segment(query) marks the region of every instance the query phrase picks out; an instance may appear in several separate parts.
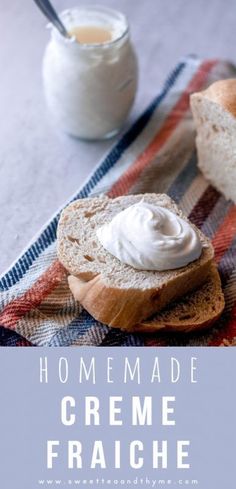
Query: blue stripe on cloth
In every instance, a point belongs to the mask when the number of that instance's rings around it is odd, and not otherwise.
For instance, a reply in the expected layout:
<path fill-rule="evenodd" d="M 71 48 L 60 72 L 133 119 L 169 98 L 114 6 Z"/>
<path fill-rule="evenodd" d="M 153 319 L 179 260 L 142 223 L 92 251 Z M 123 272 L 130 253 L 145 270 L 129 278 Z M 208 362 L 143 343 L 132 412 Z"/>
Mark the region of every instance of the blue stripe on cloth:
<path fill-rule="evenodd" d="M 73 319 L 69 325 L 58 330 L 53 336 L 49 342 L 47 346 L 70 346 L 80 339 L 86 335 L 89 339 L 90 331 L 93 327 L 93 332 L 91 334 L 95 339 L 94 343 L 99 344 L 101 340 L 100 338 L 107 333 L 108 327 L 102 324 L 97 322 L 83 309 L 78 317 Z M 98 331 L 94 331 L 94 326 L 98 325 L 99 327 Z M 103 328 L 105 333 L 102 335 Z M 91 341 L 88 342 L 91 344 Z M 83 341 L 80 342 L 83 343 Z"/>
<path fill-rule="evenodd" d="M 185 194 L 186 190 L 190 185 L 196 176 L 198 172 L 196 154 L 195 150 L 189 161 L 185 166 L 176 179 L 171 185 L 167 192 L 170 197 L 177 203 L 179 203 L 184 194 Z"/>
<path fill-rule="evenodd" d="M 124 343 L 120 346 L 145 346 L 144 337 L 143 335 L 137 334 L 127 334 Z"/>
<path fill-rule="evenodd" d="M 0 326 L 0 346 L 16 346 L 18 341 L 19 341 L 20 336 L 16 333 L 10 330 L 9 330 L 4 327 Z"/>
<path fill-rule="evenodd" d="M 114 147 L 96 170 L 90 179 L 72 200 L 87 197 L 91 191 L 104 176 L 115 164 L 124 152 L 133 142 L 143 130 L 152 116 L 153 113 L 162 101 L 164 99 L 187 64 L 186 59 L 178 64 L 168 77 L 165 83 L 162 91 L 154 100 L 143 114 L 139 118 Z M 56 229 L 60 213 L 58 213 L 42 233 L 41 235 L 19 259 L 15 265 L 0 279 L 0 290 L 7 290 L 21 279 L 38 256 L 51 244 L 56 240 Z"/>
<path fill-rule="evenodd" d="M 8 329 L 3 326 L 0 325 L 0 347 L 13 347 L 22 346 L 18 344 L 20 343 L 18 342 L 22 342 L 23 345 L 26 346 L 25 343 L 27 343 L 27 346 L 34 346 L 27 342 L 24 338 L 14 331 Z"/>

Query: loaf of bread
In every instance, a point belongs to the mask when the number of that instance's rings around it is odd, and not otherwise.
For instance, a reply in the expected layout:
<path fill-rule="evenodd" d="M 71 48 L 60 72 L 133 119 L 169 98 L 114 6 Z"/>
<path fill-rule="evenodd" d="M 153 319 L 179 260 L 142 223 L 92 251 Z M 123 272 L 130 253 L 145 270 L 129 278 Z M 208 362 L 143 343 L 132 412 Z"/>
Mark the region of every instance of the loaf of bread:
<path fill-rule="evenodd" d="M 196 142 L 198 157 L 198 165 L 201 170 L 208 181 L 228 199 L 232 199 L 236 204 L 236 79 L 229 79 L 217 81 L 204 91 L 192 94 L 190 101 L 197 132 Z"/>
<path fill-rule="evenodd" d="M 218 271 L 214 263 L 211 267 L 207 280 L 200 288 L 186 295 L 177 301 L 169 305 L 162 311 L 156 315 L 151 319 L 142 322 L 135 326 L 133 330 L 135 332 L 153 333 L 157 332 L 171 332 L 188 333 L 193 331 L 205 329 L 211 327 L 221 315 L 225 305 L 224 297 L 221 286 L 221 282 Z"/>
<path fill-rule="evenodd" d="M 196 228 L 195 229 L 202 244 L 202 252 L 200 258 L 186 266 L 175 270 L 160 271 L 151 271 L 137 270 L 132 267 L 121 262 L 103 248 L 96 235 L 96 230 L 105 223 L 109 222 L 116 214 L 144 198 L 145 202 L 167 208 L 187 221 L 187 219 L 170 198 L 163 194 L 146 194 L 142 195 L 131 195 L 110 199 L 106 197 L 100 197 L 78 200 L 69 205 L 62 213 L 58 228 L 58 257 L 69 273 L 69 285 L 74 296 L 93 317 L 107 325 L 132 331 L 136 325 L 161 310 L 168 304 L 195 289 L 205 282 L 212 264 L 214 255 L 213 248 L 209 240 Z"/>

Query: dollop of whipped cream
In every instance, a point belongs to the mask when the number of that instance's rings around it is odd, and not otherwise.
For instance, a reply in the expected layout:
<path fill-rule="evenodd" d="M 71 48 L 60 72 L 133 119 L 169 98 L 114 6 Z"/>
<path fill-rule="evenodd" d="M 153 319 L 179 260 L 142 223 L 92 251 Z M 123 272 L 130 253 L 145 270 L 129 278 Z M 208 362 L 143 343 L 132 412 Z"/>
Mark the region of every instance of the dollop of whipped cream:
<path fill-rule="evenodd" d="M 104 248 L 123 263 L 127 264 L 136 269 L 143 270 L 152 270 L 161 271 L 180 268 L 199 258 L 202 251 L 202 244 L 197 234 L 192 226 L 187 222 L 171 211 L 163 207 L 154 205 L 141 200 L 141 201 L 127 208 L 119 213 L 108 223 L 97 229 L 97 235 L 98 239 Z"/>

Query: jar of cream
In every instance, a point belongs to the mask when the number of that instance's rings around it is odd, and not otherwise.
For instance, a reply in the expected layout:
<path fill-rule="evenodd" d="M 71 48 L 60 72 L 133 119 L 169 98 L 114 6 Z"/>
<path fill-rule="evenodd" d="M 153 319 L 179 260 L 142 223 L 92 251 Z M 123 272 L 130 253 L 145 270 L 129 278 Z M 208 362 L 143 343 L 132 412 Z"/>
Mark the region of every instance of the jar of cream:
<path fill-rule="evenodd" d="M 85 139 L 103 139 L 108 138 L 118 133 L 127 117 L 134 101 L 137 85 L 137 60 L 130 39 L 128 23 L 124 15 L 112 9 L 98 6 L 72 9 L 62 13 L 61 18 L 70 35 L 68 39 L 61 36 L 59 32 L 52 27 L 51 39 L 46 49 L 43 64 L 43 78 L 47 103 L 56 121 L 68 134 Z"/>

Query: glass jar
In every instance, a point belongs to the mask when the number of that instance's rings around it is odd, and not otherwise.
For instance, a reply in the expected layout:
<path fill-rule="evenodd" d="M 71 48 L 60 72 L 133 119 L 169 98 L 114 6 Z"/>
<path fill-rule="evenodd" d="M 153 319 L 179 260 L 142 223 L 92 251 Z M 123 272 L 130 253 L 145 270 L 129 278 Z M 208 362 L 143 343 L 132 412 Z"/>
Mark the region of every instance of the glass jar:
<path fill-rule="evenodd" d="M 43 76 L 46 99 L 49 107 L 57 123 L 69 134 L 84 139 L 104 139 L 112 136 L 119 132 L 126 119 L 134 101 L 137 85 L 137 62 L 135 53 L 130 40 L 128 23 L 124 15 L 112 9 L 97 6 L 68 10 L 62 13 L 61 17 L 68 31 L 72 32 L 80 28 L 101 29 L 109 33 L 109 40 L 105 42 L 87 43 L 83 42 L 79 43 L 74 36 L 67 39 L 60 35 L 58 31 L 52 28 L 51 39 L 46 49 L 43 62 Z"/>

